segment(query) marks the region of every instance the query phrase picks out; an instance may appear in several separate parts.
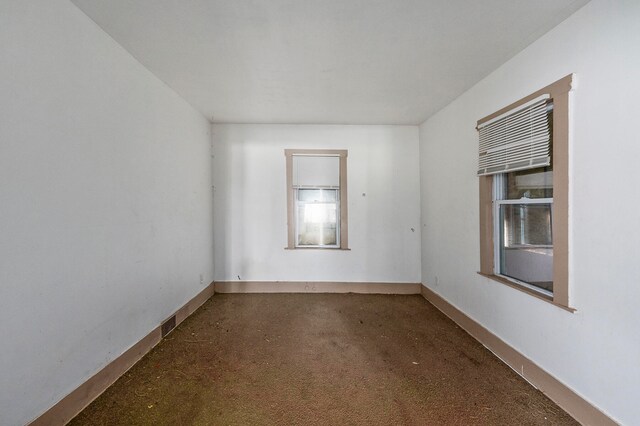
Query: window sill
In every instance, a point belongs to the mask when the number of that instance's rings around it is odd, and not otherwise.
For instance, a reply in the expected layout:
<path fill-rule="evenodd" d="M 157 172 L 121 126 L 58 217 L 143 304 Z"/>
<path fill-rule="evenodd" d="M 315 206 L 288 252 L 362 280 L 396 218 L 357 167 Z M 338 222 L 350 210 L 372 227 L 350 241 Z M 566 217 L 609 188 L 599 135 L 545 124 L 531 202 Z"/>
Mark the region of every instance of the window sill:
<path fill-rule="evenodd" d="M 347 251 L 351 251 L 351 249 L 350 248 L 330 247 L 294 247 L 292 248 L 288 247 L 283 248 L 286 250 L 328 250 Z"/>
<path fill-rule="evenodd" d="M 530 295 L 538 299 L 549 303 L 573 314 L 577 309 L 566 306 L 560 304 L 554 301 L 552 297 L 542 294 L 523 286 L 520 286 L 513 282 L 505 278 L 495 275 L 491 274 L 487 274 L 480 272 L 476 272 L 480 275 L 484 277 L 501 283 L 520 291 Z"/>

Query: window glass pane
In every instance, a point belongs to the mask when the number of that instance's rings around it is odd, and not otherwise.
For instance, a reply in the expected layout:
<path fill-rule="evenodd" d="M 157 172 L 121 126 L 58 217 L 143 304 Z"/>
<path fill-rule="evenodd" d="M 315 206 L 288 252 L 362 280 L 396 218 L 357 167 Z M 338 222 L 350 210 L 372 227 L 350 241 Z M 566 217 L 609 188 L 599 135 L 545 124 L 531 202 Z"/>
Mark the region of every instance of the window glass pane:
<path fill-rule="evenodd" d="M 337 198 L 337 189 L 298 189 L 298 200 L 308 202 L 336 202 Z"/>
<path fill-rule="evenodd" d="M 298 220 L 298 229 L 297 244 L 302 246 L 307 245 L 313 246 L 332 245 L 337 245 L 337 203 L 299 203 L 297 212 Z"/>
<path fill-rule="evenodd" d="M 549 291 L 553 292 L 553 256 L 552 233 L 552 205 L 546 204 L 502 204 L 499 211 L 501 228 L 500 237 L 500 274 L 511 277 Z"/>
<path fill-rule="evenodd" d="M 535 198 L 553 198 L 553 172 L 551 167 L 539 168 L 506 173 L 506 199 Z"/>
<path fill-rule="evenodd" d="M 548 246 L 552 245 L 551 204 L 505 204 L 501 205 L 501 216 L 503 220 L 503 226 L 504 238 L 506 246 L 511 247 L 524 245 L 527 246 Z"/>

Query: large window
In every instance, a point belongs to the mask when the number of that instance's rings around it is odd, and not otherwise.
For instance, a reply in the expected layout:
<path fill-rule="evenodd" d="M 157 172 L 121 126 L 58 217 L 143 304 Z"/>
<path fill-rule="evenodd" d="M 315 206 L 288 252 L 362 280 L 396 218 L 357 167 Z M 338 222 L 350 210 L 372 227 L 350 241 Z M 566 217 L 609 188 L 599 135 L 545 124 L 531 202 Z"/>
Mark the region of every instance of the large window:
<path fill-rule="evenodd" d="M 568 193 L 569 95 L 574 76 L 570 75 L 478 121 L 480 142 L 478 175 L 480 180 L 480 244 L 481 248 L 480 273 L 488 277 L 570 310 L 569 299 L 568 222 Z"/>
<path fill-rule="evenodd" d="M 307 248 L 348 249 L 347 231 L 347 209 L 346 166 L 347 150 L 285 150 L 287 163 L 288 227 L 288 249 Z"/>
<path fill-rule="evenodd" d="M 339 214 L 339 189 L 315 188 L 296 188 L 296 207 L 295 211 L 296 217 L 296 247 L 339 247 L 339 236 L 340 228 L 338 220 Z"/>

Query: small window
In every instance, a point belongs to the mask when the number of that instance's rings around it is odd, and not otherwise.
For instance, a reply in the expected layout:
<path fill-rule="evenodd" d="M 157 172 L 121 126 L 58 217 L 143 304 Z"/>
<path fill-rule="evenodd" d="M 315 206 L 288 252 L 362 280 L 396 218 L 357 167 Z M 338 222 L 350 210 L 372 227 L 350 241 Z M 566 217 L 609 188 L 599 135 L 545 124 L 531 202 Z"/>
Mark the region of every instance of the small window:
<path fill-rule="evenodd" d="M 347 150 L 284 150 L 287 162 L 288 238 L 287 249 L 310 248 L 347 249 L 348 240 L 347 213 L 346 162 Z"/>
<path fill-rule="evenodd" d="M 518 289 L 572 311 L 569 304 L 568 219 L 569 185 L 569 93 L 572 87 L 573 74 L 562 79 L 478 121 L 479 151 L 478 163 L 480 212 L 480 274 Z"/>

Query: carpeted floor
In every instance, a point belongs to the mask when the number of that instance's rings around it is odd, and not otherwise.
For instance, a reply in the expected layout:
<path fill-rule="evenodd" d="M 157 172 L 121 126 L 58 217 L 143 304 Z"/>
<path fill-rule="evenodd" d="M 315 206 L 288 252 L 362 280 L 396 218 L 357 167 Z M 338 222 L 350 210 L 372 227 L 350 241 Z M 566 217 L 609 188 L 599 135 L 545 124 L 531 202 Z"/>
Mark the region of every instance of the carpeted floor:
<path fill-rule="evenodd" d="M 234 295 L 217 294 L 175 330 L 149 354 L 72 421 L 72 425 L 473 425 L 553 425 L 577 424 L 574 420 L 500 361 L 419 295 L 409 296 L 337 294 L 256 294 Z"/>

